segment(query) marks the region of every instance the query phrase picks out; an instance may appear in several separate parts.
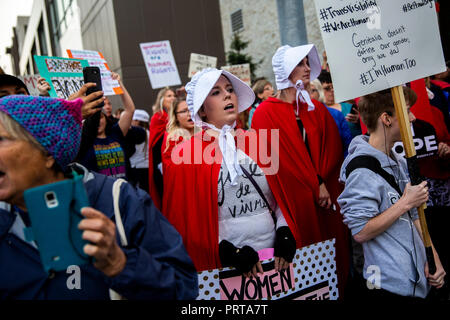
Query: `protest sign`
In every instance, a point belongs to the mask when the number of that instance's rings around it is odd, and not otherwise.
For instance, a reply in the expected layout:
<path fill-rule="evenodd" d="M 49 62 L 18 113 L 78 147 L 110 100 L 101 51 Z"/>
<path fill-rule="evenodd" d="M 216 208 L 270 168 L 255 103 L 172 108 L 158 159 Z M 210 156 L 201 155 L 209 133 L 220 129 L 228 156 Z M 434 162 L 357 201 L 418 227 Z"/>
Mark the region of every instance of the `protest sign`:
<path fill-rule="evenodd" d="M 168 86 L 180 85 L 181 82 L 176 64 L 173 55 L 169 41 L 164 41 L 145 43 L 141 43 L 140 45 L 143 57 L 147 70 L 152 88 L 156 89 Z"/>
<path fill-rule="evenodd" d="M 416 153 L 418 159 L 429 157 L 437 155 L 438 147 L 438 142 L 435 129 L 432 125 L 420 119 L 416 119 L 411 126 L 414 145 L 415 145 Z M 396 142 L 393 147 L 393 152 L 401 156 L 405 156 L 405 150 L 402 142 Z"/>
<path fill-rule="evenodd" d="M 83 68 L 89 66 L 88 62 L 85 60 L 81 60 L 57 57 L 37 56 L 35 54 L 34 58 L 41 77 L 45 78 L 50 85 L 51 89 L 49 92 L 50 96 L 58 98 L 67 99 L 74 93 L 80 90 L 84 83 L 83 76 Z"/>
<path fill-rule="evenodd" d="M 115 95 L 119 94 L 123 94 L 123 90 L 122 90 L 118 81 L 112 79 L 111 75 L 111 71 L 108 65 L 106 60 L 101 52 L 86 50 L 67 50 L 69 58 L 86 60 L 89 64 L 89 66 L 94 66 L 99 67 L 101 73 L 102 83 L 102 89 L 105 96 Z"/>
<path fill-rule="evenodd" d="M 430 0 L 413 1 L 409 0 L 343 0 L 339 1 L 331 0 L 315 0 L 316 10 L 332 76 L 336 102 L 341 102 L 385 89 L 394 87 L 411 81 L 445 71 L 445 64 L 439 32 L 436 11 L 434 1 Z"/>
<path fill-rule="evenodd" d="M 273 248 L 271 258 L 265 259 L 260 255 L 264 274 L 251 278 L 246 278 L 234 268 L 225 268 L 205 271 L 198 273 L 199 293 L 197 300 L 272 300 L 284 299 L 305 300 L 338 300 L 338 295 L 335 256 L 335 238 L 305 247 L 297 250 L 293 261 L 288 269 L 278 272 L 274 270 Z"/>
<path fill-rule="evenodd" d="M 40 93 L 37 87 L 38 83 L 39 75 L 26 75 L 22 76 L 18 76 L 19 79 L 22 80 L 27 87 L 28 90 L 31 96 L 39 96 Z"/>
<path fill-rule="evenodd" d="M 216 68 L 217 62 L 217 57 L 215 57 L 204 55 L 193 53 L 191 53 L 190 58 L 190 62 L 189 66 L 188 77 L 191 78 L 195 75 L 195 73 L 204 69 L 205 68 Z"/>
<path fill-rule="evenodd" d="M 227 71 L 231 73 L 250 86 L 251 86 L 251 79 L 250 64 L 246 63 L 248 64 L 233 65 L 229 66 L 224 66 L 220 69 Z"/>

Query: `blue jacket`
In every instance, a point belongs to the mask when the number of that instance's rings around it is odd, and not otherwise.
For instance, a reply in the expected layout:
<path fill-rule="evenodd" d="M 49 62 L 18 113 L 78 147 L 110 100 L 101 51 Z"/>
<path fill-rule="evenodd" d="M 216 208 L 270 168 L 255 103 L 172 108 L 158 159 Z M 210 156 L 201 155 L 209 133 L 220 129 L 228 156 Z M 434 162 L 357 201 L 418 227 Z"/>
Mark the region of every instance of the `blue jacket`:
<path fill-rule="evenodd" d="M 109 299 L 109 289 L 111 288 L 128 299 L 195 299 L 198 294 L 197 274 L 192 262 L 185 249 L 180 235 L 169 223 L 155 207 L 147 193 L 126 183 L 122 184 L 119 205 L 126 234 L 129 244 L 127 248 L 122 248 L 127 258 L 126 266 L 120 274 L 112 278 L 108 278 L 91 264 L 81 266 L 81 289 L 68 289 L 67 284 L 72 273 L 59 272 L 47 274 L 42 267 L 38 250 L 21 238 L 23 223 L 19 215 L 5 210 L 0 210 L 0 299 L 104 299 Z M 100 211 L 114 221 L 112 190 L 114 179 L 94 173 L 90 173 L 83 167 L 77 165 L 77 171 L 83 171 L 85 185 L 91 206 Z"/>
<path fill-rule="evenodd" d="M 338 110 L 328 107 L 327 108 L 328 110 L 331 114 L 337 125 L 343 146 L 344 158 L 347 157 L 348 153 L 348 148 L 352 140 L 352 136 L 348 123 L 345 118 L 343 114 Z"/>

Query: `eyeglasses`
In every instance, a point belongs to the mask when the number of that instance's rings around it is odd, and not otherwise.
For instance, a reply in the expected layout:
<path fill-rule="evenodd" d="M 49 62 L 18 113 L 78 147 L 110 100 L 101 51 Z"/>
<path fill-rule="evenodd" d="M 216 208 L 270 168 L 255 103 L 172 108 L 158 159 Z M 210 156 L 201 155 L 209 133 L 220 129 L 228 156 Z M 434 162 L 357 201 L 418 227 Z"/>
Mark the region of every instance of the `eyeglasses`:
<path fill-rule="evenodd" d="M 189 110 L 188 109 L 174 113 L 178 115 L 179 114 L 188 114 L 189 112 Z"/>
<path fill-rule="evenodd" d="M 324 85 L 323 90 L 328 91 L 334 90 L 333 86 L 331 86 L 325 87 Z"/>

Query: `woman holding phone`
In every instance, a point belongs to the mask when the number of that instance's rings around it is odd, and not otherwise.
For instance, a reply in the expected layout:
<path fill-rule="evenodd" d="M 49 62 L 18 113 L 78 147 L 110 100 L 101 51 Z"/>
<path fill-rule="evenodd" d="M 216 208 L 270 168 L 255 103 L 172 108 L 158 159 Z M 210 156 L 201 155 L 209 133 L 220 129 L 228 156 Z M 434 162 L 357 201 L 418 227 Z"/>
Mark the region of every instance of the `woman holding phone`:
<path fill-rule="evenodd" d="M 183 246 L 181 237 L 153 205 L 147 193 L 126 183 L 121 186 L 118 204 L 128 245 L 122 246 L 118 244 L 114 214 L 112 188 L 115 179 L 89 171 L 81 165 L 71 164 L 77 153 L 80 145 L 82 115 L 81 110 L 83 100 L 68 101 L 50 98 L 22 96 L 10 96 L 0 99 L 0 200 L 10 204 L 10 210 L 0 210 L 0 256 L 4 258 L 0 264 L 0 300 L 23 299 L 29 300 L 56 299 L 60 300 L 89 299 L 110 299 L 109 290 L 112 289 L 126 299 L 194 299 L 198 293 L 196 272 Z M 90 242 L 83 247 L 84 254 L 92 258 L 91 262 L 77 266 L 80 274 L 79 285 L 69 286 L 73 269 L 45 272 L 40 257 L 40 244 L 28 240 L 24 233 L 24 227 L 33 227 L 23 193 L 28 189 L 72 179 L 75 172 L 81 176 L 91 205 L 81 209 L 82 219 L 78 226 L 84 240 Z M 48 232 L 48 237 L 55 236 Z"/>

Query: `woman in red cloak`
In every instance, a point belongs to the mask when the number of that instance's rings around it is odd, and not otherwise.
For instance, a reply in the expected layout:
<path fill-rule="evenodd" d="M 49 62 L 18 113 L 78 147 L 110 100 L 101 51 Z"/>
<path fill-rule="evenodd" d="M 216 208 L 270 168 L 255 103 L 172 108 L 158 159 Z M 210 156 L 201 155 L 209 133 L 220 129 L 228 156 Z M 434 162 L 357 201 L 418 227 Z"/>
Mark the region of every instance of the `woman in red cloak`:
<path fill-rule="evenodd" d="M 164 134 L 165 134 L 168 121 L 168 114 L 175 99 L 175 92 L 169 88 L 164 88 L 159 91 L 153 110 L 154 115 L 152 116 L 150 124 L 149 149 L 149 193 L 155 206 L 161 211 L 161 200 L 163 193 L 163 181 L 161 169 L 162 167 L 162 153 Z"/>
<path fill-rule="evenodd" d="M 272 60 L 278 91 L 277 97 L 271 97 L 261 104 L 255 112 L 252 121 L 252 129 L 279 129 L 280 146 L 279 151 L 280 167 L 278 173 L 267 177 L 272 190 L 279 204 L 288 204 L 284 210 L 297 221 L 296 239 L 299 247 L 305 246 L 332 238 L 336 238 L 336 260 L 339 292 L 342 297 L 349 270 L 349 241 L 348 229 L 342 222 L 342 217 L 336 199 L 344 188 L 338 181 L 340 168 L 343 161 L 343 153 L 338 129 L 331 115 L 322 103 L 311 99 L 306 89 L 310 81 L 317 78 L 321 70 L 319 56 L 314 45 L 291 47 L 286 45 L 278 49 Z"/>
<path fill-rule="evenodd" d="M 168 219 L 182 235 L 184 244 L 198 271 L 228 266 L 233 266 L 247 276 L 263 272 L 257 251 L 267 248 L 274 248 L 275 266 L 277 270 L 288 267 L 293 258 L 296 248 L 294 237 L 290 230 L 296 228 L 295 223 L 289 216 L 283 214 L 282 207 L 278 205 L 270 189 L 258 158 L 258 152 L 250 150 L 254 145 L 246 147 L 246 140 L 255 138 L 257 134 L 249 135 L 242 130 L 235 130 L 238 114 L 250 107 L 254 100 L 254 94 L 250 87 L 233 75 L 225 71 L 209 68 L 198 72 L 186 86 L 188 105 L 195 125 L 203 129 L 189 140 L 175 147 L 172 152 L 170 169 L 165 172 L 165 191 L 175 196 L 171 199 L 164 196 L 165 215 Z"/>

